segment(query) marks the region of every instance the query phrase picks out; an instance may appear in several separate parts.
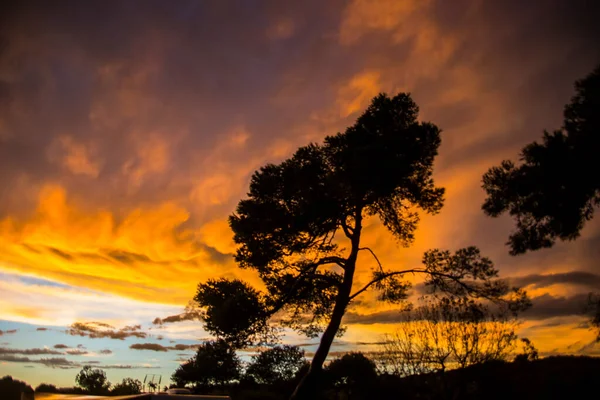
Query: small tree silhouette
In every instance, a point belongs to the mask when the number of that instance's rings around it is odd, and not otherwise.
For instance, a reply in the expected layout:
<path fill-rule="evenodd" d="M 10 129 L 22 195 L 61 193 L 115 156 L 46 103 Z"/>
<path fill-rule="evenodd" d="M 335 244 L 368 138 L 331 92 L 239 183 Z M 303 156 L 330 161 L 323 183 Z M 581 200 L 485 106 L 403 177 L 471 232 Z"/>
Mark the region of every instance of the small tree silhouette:
<path fill-rule="evenodd" d="M 359 386 L 365 383 L 372 383 L 377 378 L 377 372 L 375 363 L 361 352 L 352 352 L 343 355 L 343 356 L 332 361 L 327 365 L 326 370 L 327 374 L 334 384 L 340 386 L 345 386 L 354 387 Z"/>
<path fill-rule="evenodd" d="M 590 293 L 588 298 L 588 302 L 586 311 L 591 315 L 590 322 L 592 329 L 596 329 L 596 341 L 600 343 L 600 294 L 596 293 Z"/>
<path fill-rule="evenodd" d="M 58 389 L 55 385 L 51 384 L 44 383 L 40 383 L 35 389 L 35 392 L 46 393 L 58 393 Z"/>
<path fill-rule="evenodd" d="M 337 394 L 336 398 L 346 398 L 350 399 L 354 398 L 363 399 L 368 397 L 369 391 L 373 389 L 377 381 L 377 372 L 375 363 L 361 352 L 351 352 L 333 360 L 324 368 L 324 380 L 326 385 L 323 389 L 333 386 L 333 390 Z"/>
<path fill-rule="evenodd" d="M 128 378 L 124 378 L 121 383 L 116 384 L 111 390 L 111 395 L 129 395 L 140 394 L 142 391 L 142 382 L 136 379 Z"/>
<path fill-rule="evenodd" d="M 538 359 L 538 351 L 531 341 L 527 338 L 522 338 L 521 340 L 523 347 L 523 351 L 515 357 L 515 362 L 521 362 L 534 361 Z"/>
<path fill-rule="evenodd" d="M 246 370 L 246 376 L 252 378 L 255 382 L 263 384 L 275 384 L 292 380 L 306 363 L 303 350 L 296 346 L 283 345 L 285 346 L 276 346 L 261 352 L 253 357 Z"/>
<path fill-rule="evenodd" d="M 177 368 L 171 379 L 179 386 L 185 386 L 191 384 L 198 386 L 210 386 L 221 385 L 239 379 L 241 372 L 241 363 L 233 348 L 221 339 L 217 341 L 207 342 L 199 347 L 195 356 L 191 359 Z"/>
<path fill-rule="evenodd" d="M 82 370 L 78 373 L 75 379 L 78 386 L 79 386 L 83 389 L 90 394 L 98 395 L 107 394 L 111 384 L 108 381 L 106 375 L 104 371 L 100 369 L 94 369 L 90 366 L 84 366 Z"/>

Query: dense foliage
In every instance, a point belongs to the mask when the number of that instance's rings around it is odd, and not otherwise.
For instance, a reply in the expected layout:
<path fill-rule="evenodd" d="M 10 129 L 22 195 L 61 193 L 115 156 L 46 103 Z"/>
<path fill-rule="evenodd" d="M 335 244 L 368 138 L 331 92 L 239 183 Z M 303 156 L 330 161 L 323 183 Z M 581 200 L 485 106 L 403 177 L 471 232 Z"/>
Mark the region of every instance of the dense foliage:
<path fill-rule="evenodd" d="M 1 399 L 12 400 L 22 400 L 21 393 L 27 393 L 33 395 L 34 391 L 27 383 L 14 379 L 10 376 L 5 376 L 0 379 L 0 394 L 2 395 Z"/>
<path fill-rule="evenodd" d="M 142 391 L 142 382 L 136 379 L 129 378 L 125 378 L 119 383 L 115 384 L 112 388 L 110 392 L 111 395 L 118 395 L 120 396 L 125 395 L 129 395 L 140 394 Z"/>
<path fill-rule="evenodd" d="M 90 366 L 84 366 L 81 371 L 77 375 L 75 380 L 78 386 L 85 390 L 88 394 L 99 395 L 108 394 L 110 386 L 110 382 L 108 382 L 106 375 L 104 371 L 100 369 L 94 369 Z"/>
<path fill-rule="evenodd" d="M 263 351 L 253 356 L 246 370 L 245 375 L 260 384 L 275 384 L 291 380 L 297 375 L 300 370 L 306 363 L 303 350 L 295 346 L 283 345 L 285 346 L 276 346 Z"/>
<path fill-rule="evenodd" d="M 484 211 L 489 215 L 495 217 L 507 212 L 516 220 L 516 230 L 510 235 L 508 243 L 512 254 L 522 254 L 529 250 L 551 247 L 558 240 L 575 240 L 587 221 L 593 217 L 595 209 L 600 203 L 600 164 L 597 152 L 600 146 L 600 65 L 589 75 L 575 84 L 576 94 L 565 107 L 563 127 L 551 133 L 545 131 L 541 143 L 534 142 L 524 147 L 521 153 L 519 163 L 506 160 L 499 166 L 491 168 L 483 177 L 483 186 L 488 196 L 483 205 Z"/>
<path fill-rule="evenodd" d="M 359 352 L 346 353 L 341 357 L 334 360 L 328 364 L 325 370 L 327 379 L 336 387 L 360 389 L 364 389 L 369 387 L 377 380 L 377 372 L 375 363 L 363 354 Z"/>
<path fill-rule="evenodd" d="M 41 383 L 35 388 L 35 392 L 46 393 L 59 393 L 59 389 L 54 385 L 45 383 Z"/>
<path fill-rule="evenodd" d="M 232 347 L 223 340 L 207 342 L 200 346 L 197 351 L 195 356 L 188 361 L 178 367 L 171 379 L 180 387 L 189 386 L 216 386 L 225 384 L 239 379 L 241 374 L 241 363 L 239 358 Z"/>

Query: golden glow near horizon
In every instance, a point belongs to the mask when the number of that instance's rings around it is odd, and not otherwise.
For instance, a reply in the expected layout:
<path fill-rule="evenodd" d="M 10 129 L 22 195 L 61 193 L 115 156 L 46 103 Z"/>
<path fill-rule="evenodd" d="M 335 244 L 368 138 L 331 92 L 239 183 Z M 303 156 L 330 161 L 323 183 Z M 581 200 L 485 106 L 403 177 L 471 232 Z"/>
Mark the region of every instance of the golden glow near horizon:
<path fill-rule="evenodd" d="M 503 276 L 525 283 L 539 309 L 524 316 L 522 333 L 544 352 L 590 353 L 593 336 L 577 312 L 581 298 L 600 283 L 597 261 L 600 226 L 598 219 L 588 224 L 577 241 L 518 257 L 510 257 L 504 244 L 513 225 L 509 218 L 490 219 L 480 209 L 484 196 L 479 183 L 484 172 L 504 158 L 515 158 L 521 147 L 560 125 L 562 108 L 572 94 L 572 82 L 588 73 L 597 61 L 596 45 L 588 48 L 585 33 L 565 28 L 556 41 L 563 14 L 553 7 L 543 11 L 548 24 L 531 33 L 531 20 L 540 20 L 535 8 L 466 0 L 458 7 L 431 1 L 355 0 L 345 4 L 309 2 L 301 6 L 267 5 L 264 13 L 244 15 L 226 9 L 218 2 L 178 4 L 168 11 L 146 7 L 133 11 L 122 5 L 94 11 L 77 4 L 80 13 L 68 14 L 48 6 L 37 14 L 18 7 L 0 34 L 11 40 L 0 52 L 0 244 L 0 320 L 65 327 L 76 321 L 106 321 L 118 327 L 133 323 L 146 324 L 181 310 L 193 296 L 198 282 L 217 277 L 241 277 L 260 287 L 256 274 L 238 269 L 231 256 L 235 249 L 226 219 L 246 192 L 251 172 L 268 162 L 279 162 L 310 141 L 319 141 L 351 124 L 376 93 L 410 91 L 421 110 L 421 119 L 431 121 L 443 128 L 442 143 L 434 174 L 438 184 L 447 187 L 446 205 L 438 216 L 423 216 L 413 246 L 401 249 L 376 220 L 368 220 L 363 239 L 389 269 L 418 266 L 423 252 L 431 248 L 453 249 L 476 244 L 495 262 Z M 395 328 L 393 309 L 376 301 L 369 292 L 349 310 L 353 320 L 344 341 L 367 342 Z M 173 337 L 200 338 L 204 333 L 189 334 L 195 323 L 187 322 L 179 329 L 175 323 L 161 328 Z M 365 255 L 354 283 L 365 283 L 374 261 Z M 123 15 L 110 28 L 97 25 L 108 15 Z"/>

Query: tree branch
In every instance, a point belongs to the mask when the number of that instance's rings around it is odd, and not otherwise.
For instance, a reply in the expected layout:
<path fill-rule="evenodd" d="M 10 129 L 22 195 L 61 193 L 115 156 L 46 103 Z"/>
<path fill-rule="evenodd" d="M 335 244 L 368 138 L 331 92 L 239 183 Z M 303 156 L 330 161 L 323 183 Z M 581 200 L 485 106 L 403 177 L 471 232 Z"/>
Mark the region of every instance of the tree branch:
<path fill-rule="evenodd" d="M 338 228 L 336 227 L 333 231 L 333 232 L 329 238 L 330 239 L 326 242 L 327 237 L 327 235 L 325 238 L 322 244 L 325 244 L 325 241 L 328 247 L 329 246 L 331 246 L 333 240 L 337 232 Z"/>
<path fill-rule="evenodd" d="M 341 257 L 337 256 L 328 256 L 323 258 L 310 265 L 313 266 L 318 267 L 322 265 L 331 264 L 335 264 L 339 266 L 343 269 L 347 268 L 346 267 L 346 263 L 345 262 L 346 260 Z"/>
<path fill-rule="evenodd" d="M 358 249 L 360 251 L 366 250 L 370 252 L 373 257 L 376 261 L 378 265 L 381 272 L 384 272 L 382 265 L 380 261 L 376 255 L 373 251 L 373 250 L 368 247 L 363 247 Z"/>
<path fill-rule="evenodd" d="M 386 279 L 392 276 L 406 274 L 406 273 L 425 272 L 424 270 L 416 269 L 412 269 L 410 270 L 396 271 L 388 273 L 384 275 L 378 277 L 372 280 L 362 288 L 349 297 L 350 302 L 352 300 L 356 297 L 361 294 L 365 291 L 370 287 L 376 283 Z"/>
<path fill-rule="evenodd" d="M 408 269 L 410 270 L 397 271 L 391 272 L 376 278 L 371 281 L 362 288 L 352 295 L 351 295 L 349 299 L 350 301 L 365 291 L 370 287 L 378 282 L 389 278 L 396 275 L 401 275 L 409 273 L 423 273 L 432 276 L 436 277 L 440 277 L 449 279 L 463 287 L 466 291 L 470 293 L 476 292 L 478 291 L 463 282 L 458 278 L 451 275 L 438 272 L 428 271 L 424 269 Z"/>
<path fill-rule="evenodd" d="M 308 273 L 314 273 L 319 266 L 329 264 L 336 264 L 345 270 L 345 261 L 343 258 L 336 256 L 327 256 L 329 257 L 324 257 L 313 263 L 308 264 L 296 277 L 287 294 L 277 302 L 267 314 L 272 315 L 281 309 L 288 301 L 291 298 L 299 284 Z M 330 282 L 332 286 L 339 286 L 340 283 L 330 276 L 319 274 L 317 278 Z"/>
<path fill-rule="evenodd" d="M 352 239 L 354 235 L 354 233 L 347 223 L 344 221 L 342 221 L 341 225 L 344 232 L 347 238 Z"/>
<path fill-rule="evenodd" d="M 312 278 L 316 279 L 320 279 L 325 281 L 329 283 L 333 286 L 339 286 L 339 285 L 341 282 L 335 279 L 332 275 L 321 274 L 317 274 Z"/>

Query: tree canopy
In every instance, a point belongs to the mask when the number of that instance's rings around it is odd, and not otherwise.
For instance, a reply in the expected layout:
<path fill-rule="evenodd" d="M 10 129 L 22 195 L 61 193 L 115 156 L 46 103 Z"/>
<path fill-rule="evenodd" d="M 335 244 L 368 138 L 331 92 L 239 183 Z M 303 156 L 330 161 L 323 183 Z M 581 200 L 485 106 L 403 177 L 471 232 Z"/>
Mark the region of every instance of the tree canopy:
<path fill-rule="evenodd" d="M 103 394 L 107 394 L 110 386 L 110 382 L 107 379 L 106 375 L 104 371 L 100 369 L 94 369 L 90 366 L 84 366 L 81 371 L 77 374 L 76 379 L 77 385 L 84 389 L 84 390 L 90 394 L 100 395 Z"/>
<path fill-rule="evenodd" d="M 264 299 L 259 292 L 241 280 L 235 279 L 211 279 L 199 286 L 193 301 L 199 304 L 205 305 L 205 309 L 200 312 L 205 324 L 205 329 L 234 347 L 243 347 L 254 342 L 267 342 L 274 334 L 268 325 L 265 316 L 265 310 Z"/>
<path fill-rule="evenodd" d="M 233 348 L 226 342 L 221 340 L 207 342 L 199 347 L 194 357 L 177 368 L 171 379 L 179 386 L 196 385 L 194 386 L 213 385 L 221 385 L 239 379 L 241 371 L 241 363 Z"/>
<path fill-rule="evenodd" d="M 377 377 L 377 370 L 374 362 L 362 353 L 358 352 L 352 352 L 343 355 L 342 357 L 335 359 L 328 364 L 326 368 L 327 373 L 334 384 L 338 386 L 347 386 L 351 387 L 360 386 L 375 381 Z"/>
<path fill-rule="evenodd" d="M 58 393 L 58 389 L 55 385 L 46 383 L 41 383 L 35 388 L 35 392 L 46 393 Z"/>
<path fill-rule="evenodd" d="M 265 290 L 259 292 L 239 282 L 223 279 L 200 283 L 195 301 L 205 311 L 205 329 L 223 338 L 232 337 L 239 343 L 267 327 L 266 321 L 276 315 L 279 324 L 313 337 L 322 333 L 320 344 L 314 356 L 308 373 L 297 389 L 307 388 L 321 370 L 335 336 L 343 332 L 342 319 L 349 304 L 367 290 L 378 290 L 380 300 L 396 303 L 406 302 L 411 284 L 401 278 L 410 272 L 423 274 L 430 289 L 469 297 L 501 298 L 509 292 L 508 284 L 495 280 L 498 273 L 491 262 L 472 247 L 454 252 L 433 250 L 424 254 L 423 266 L 392 271 L 383 266 L 372 249 L 360 246 L 364 218 L 375 217 L 404 246 L 411 245 L 421 212 L 436 214 L 443 205 L 444 189 L 434 184 L 433 165 L 441 141 L 439 128 L 431 123 L 418 121 L 418 107 L 408 94 L 401 93 L 393 97 L 379 94 L 354 124 L 342 133 L 326 137 L 321 145 L 313 143 L 300 148 L 289 158 L 278 164 L 267 164 L 253 174 L 247 199 L 241 200 L 229 221 L 238 247 L 235 257 L 240 267 L 255 270 L 263 281 Z M 353 284 L 359 251 L 373 256 L 373 278 L 363 287 L 355 288 Z M 227 309 L 231 309 L 237 321 L 227 321 Z M 237 290 L 239 295 L 230 300 L 229 293 Z"/>
<path fill-rule="evenodd" d="M 306 362 L 304 355 L 304 351 L 296 346 L 285 345 L 281 346 L 275 346 L 259 353 L 253 356 L 246 370 L 246 376 L 250 377 L 256 382 L 262 384 L 275 384 L 292 380 L 297 374 Z"/>
<path fill-rule="evenodd" d="M 545 131 L 541 143 L 534 142 L 524 147 L 520 155 L 520 163 L 506 160 L 499 166 L 491 168 L 483 177 L 483 186 L 488 196 L 483 205 L 483 210 L 489 215 L 495 217 L 507 212 L 516 220 L 516 230 L 509 236 L 508 244 L 512 255 L 521 254 L 527 251 L 550 247 L 559 239 L 565 241 L 576 239 L 587 221 L 593 218 L 595 209 L 600 203 L 600 175 L 596 171 L 600 170 L 600 164 L 597 152 L 600 147 L 600 65 L 591 74 L 575 83 L 576 94 L 565 107 L 563 127 L 551 133 Z"/>

